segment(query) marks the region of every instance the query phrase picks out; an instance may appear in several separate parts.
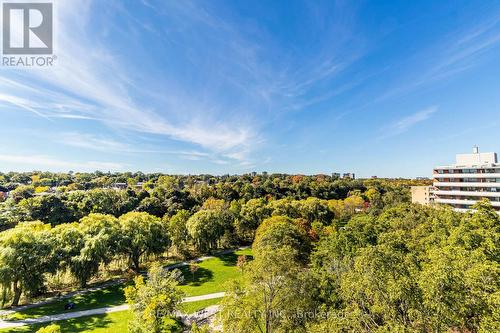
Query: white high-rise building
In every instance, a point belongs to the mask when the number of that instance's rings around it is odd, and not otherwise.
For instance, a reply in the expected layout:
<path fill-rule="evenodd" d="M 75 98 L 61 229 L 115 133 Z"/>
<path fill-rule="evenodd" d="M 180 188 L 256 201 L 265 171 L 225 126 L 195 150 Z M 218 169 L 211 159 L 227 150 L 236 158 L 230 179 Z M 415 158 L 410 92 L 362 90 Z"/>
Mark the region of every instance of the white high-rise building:
<path fill-rule="evenodd" d="M 453 165 L 436 167 L 433 172 L 434 186 L 433 194 L 435 203 L 446 204 L 453 206 L 456 210 L 463 211 L 467 210 L 479 200 L 487 198 L 495 209 L 500 211 L 500 165 L 498 162 L 496 153 L 480 153 L 478 148 L 474 146 L 472 154 L 460 154 L 456 155 L 456 163 Z"/>

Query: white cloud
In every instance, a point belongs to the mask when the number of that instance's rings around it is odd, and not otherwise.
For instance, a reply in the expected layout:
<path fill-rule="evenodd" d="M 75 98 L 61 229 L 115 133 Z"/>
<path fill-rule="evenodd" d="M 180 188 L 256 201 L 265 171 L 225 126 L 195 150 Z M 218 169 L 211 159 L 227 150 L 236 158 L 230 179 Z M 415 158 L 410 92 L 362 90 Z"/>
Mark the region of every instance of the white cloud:
<path fill-rule="evenodd" d="M 413 114 L 400 119 L 395 122 L 389 126 L 383 129 L 384 133 L 383 138 L 395 136 L 399 135 L 407 131 L 416 125 L 428 119 L 438 110 L 438 106 L 432 106 L 425 109 L 419 111 Z"/>
<path fill-rule="evenodd" d="M 198 105 L 188 97 L 182 98 L 169 91 L 163 97 L 167 100 L 151 99 L 150 103 L 138 102 L 132 97 L 137 93 L 142 94 L 141 87 L 135 87 L 130 74 L 115 54 L 105 47 L 99 44 L 98 40 L 89 34 L 93 1 L 62 1 L 57 3 L 58 19 L 56 27 L 58 32 L 57 51 L 57 65 L 49 70 L 32 70 L 17 74 L 9 78 L 0 77 L 0 84 L 9 90 L 10 94 L 0 94 L 0 100 L 31 112 L 48 119 L 56 118 L 94 120 L 100 121 L 111 127 L 167 136 L 176 140 L 192 143 L 216 152 L 231 150 L 244 146 L 256 135 L 249 123 L 233 122 L 228 120 L 212 119 L 203 105 Z M 70 144 L 88 147 L 91 143 L 72 137 Z M 171 121 L 173 114 L 183 114 L 186 120 Z M 106 142 L 103 147 L 118 148 Z M 34 86 L 29 86 L 24 82 L 33 82 Z"/>
<path fill-rule="evenodd" d="M 428 87 L 434 83 L 460 74 L 480 64 L 482 55 L 500 45 L 500 35 L 498 28 L 500 21 L 500 17 L 497 12 L 492 19 L 485 19 L 479 24 L 473 27 L 468 27 L 438 40 L 435 46 L 423 50 L 419 52 L 411 59 L 407 59 L 403 67 L 416 69 L 417 75 L 412 70 L 409 77 L 402 76 L 403 81 L 398 81 L 396 88 L 392 87 L 389 91 L 376 99 L 375 103 L 410 93 L 418 89 L 423 89 Z M 423 64 L 419 63 L 422 59 L 426 60 Z"/>
<path fill-rule="evenodd" d="M 153 154 L 172 155 L 184 159 L 194 161 L 198 161 L 202 160 L 217 164 L 229 164 L 231 160 L 241 162 L 246 160 L 247 156 L 245 152 L 240 152 L 232 154 L 219 154 L 215 152 L 205 152 L 193 150 L 172 150 L 150 149 L 144 147 L 136 148 L 134 144 L 123 141 L 119 141 L 103 135 L 95 135 L 86 133 L 72 132 L 64 132 L 53 136 L 53 141 L 61 144 L 73 147 L 105 152 L 116 153 L 141 154 Z"/>

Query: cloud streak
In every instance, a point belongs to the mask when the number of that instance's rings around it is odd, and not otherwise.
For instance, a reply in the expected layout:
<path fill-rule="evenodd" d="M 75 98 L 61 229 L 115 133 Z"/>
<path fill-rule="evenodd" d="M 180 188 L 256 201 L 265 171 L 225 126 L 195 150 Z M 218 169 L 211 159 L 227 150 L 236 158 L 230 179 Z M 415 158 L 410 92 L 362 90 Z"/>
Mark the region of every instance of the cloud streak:
<path fill-rule="evenodd" d="M 382 130 L 385 134 L 380 138 L 385 138 L 397 136 L 402 134 L 406 132 L 418 124 L 427 120 L 435 114 L 438 110 L 438 106 L 432 106 L 405 117 L 401 118 Z"/>
<path fill-rule="evenodd" d="M 98 39 L 91 35 L 90 13 L 95 10 L 96 3 L 91 1 L 70 2 L 70 0 L 58 3 L 58 16 L 57 29 L 65 33 L 59 35 L 57 52 L 58 58 L 57 65 L 48 72 L 32 70 L 20 74 L 16 73 L 10 77 L 2 77 L 1 83 L 9 93 L 0 94 L 0 101 L 31 112 L 45 119 L 97 120 L 111 127 L 169 137 L 174 140 L 188 142 L 219 153 L 239 151 L 242 147 L 246 147 L 256 134 L 249 124 L 218 120 L 204 115 L 205 105 L 196 103 L 188 99 L 179 99 L 179 95 L 167 94 L 167 101 L 150 99 L 147 104 L 141 100 L 146 92 L 139 88 L 132 78 L 135 74 L 129 72 L 116 54 L 98 43 Z M 33 88 L 23 82 L 38 82 Z M 182 114 L 183 118 L 175 120 L 175 114 Z M 105 144 L 102 146 L 111 149 L 117 148 Z"/>

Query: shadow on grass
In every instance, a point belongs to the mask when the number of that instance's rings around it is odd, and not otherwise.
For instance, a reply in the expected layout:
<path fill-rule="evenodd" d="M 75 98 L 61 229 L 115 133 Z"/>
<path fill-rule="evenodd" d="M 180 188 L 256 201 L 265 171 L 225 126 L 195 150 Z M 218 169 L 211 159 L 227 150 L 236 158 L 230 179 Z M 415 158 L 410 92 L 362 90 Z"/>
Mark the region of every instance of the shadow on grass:
<path fill-rule="evenodd" d="M 223 262 L 225 266 L 236 266 L 239 255 L 233 252 L 232 253 L 228 253 L 219 255 L 217 257 L 221 259 Z M 249 261 L 253 260 L 253 256 L 251 255 L 244 255 L 246 256 L 246 260 Z"/>
<path fill-rule="evenodd" d="M 213 279 L 213 273 L 211 270 L 198 266 L 197 270 L 194 274 L 190 271 L 189 266 L 183 266 L 178 268 L 182 272 L 184 279 L 182 285 L 199 286 Z"/>
<path fill-rule="evenodd" d="M 61 326 L 61 332 L 91 332 L 98 328 L 107 328 L 114 324 L 111 320 L 104 315 L 96 315 L 98 316 L 85 317 L 64 321 L 58 322 Z"/>
<path fill-rule="evenodd" d="M 61 332 L 65 333 L 90 332 L 98 328 L 104 329 L 109 327 L 114 324 L 104 313 L 103 315 L 99 315 L 72 319 L 61 321 L 53 322 L 53 323 L 61 326 Z M 12 333 L 31 332 L 35 332 L 41 328 L 49 325 L 52 323 L 48 322 L 46 323 L 33 325 L 16 328 L 11 329 L 5 332 Z"/>
<path fill-rule="evenodd" d="M 126 284 L 120 284 L 84 294 L 78 295 L 68 299 L 64 299 L 49 303 L 41 306 L 19 311 L 17 314 L 13 315 L 13 319 L 20 319 L 44 316 L 58 313 L 62 313 L 78 311 L 102 307 L 120 305 L 125 302 L 125 298 L 123 289 Z M 64 305 L 71 301 L 76 305 L 74 309 L 65 311 Z"/>

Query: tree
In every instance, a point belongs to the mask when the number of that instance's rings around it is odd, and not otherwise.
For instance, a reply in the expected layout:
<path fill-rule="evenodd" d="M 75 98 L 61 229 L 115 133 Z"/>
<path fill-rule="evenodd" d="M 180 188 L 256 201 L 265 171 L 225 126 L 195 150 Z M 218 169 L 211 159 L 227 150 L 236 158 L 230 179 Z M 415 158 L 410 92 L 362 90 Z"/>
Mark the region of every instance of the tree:
<path fill-rule="evenodd" d="M 186 255 L 188 250 L 189 234 L 187 227 L 187 222 L 190 216 L 189 212 L 185 210 L 181 210 L 169 219 L 165 217 L 168 221 L 168 228 L 169 236 L 178 253 L 184 256 Z"/>
<path fill-rule="evenodd" d="M 33 186 L 27 186 L 21 185 L 23 186 L 19 186 L 10 192 L 10 197 L 16 204 L 20 202 L 21 200 L 29 198 L 33 196 L 35 190 Z"/>
<path fill-rule="evenodd" d="M 208 209 L 206 210 L 201 210 L 191 216 L 187 222 L 187 227 L 190 237 L 193 241 L 196 249 L 202 252 L 207 252 L 220 246 L 220 242 L 225 232 L 231 226 L 231 216 L 226 211 L 217 209 Z"/>
<path fill-rule="evenodd" d="M 144 212 L 131 212 L 119 217 L 120 231 L 119 252 L 127 255 L 131 264 L 131 268 L 138 272 L 140 267 L 140 259 L 145 254 L 161 254 L 169 247 L 170 243 L 168 235 L 168 231 L 166 227 L 159 218 Z"/>
<path fill-rule="evenodd" d="M 68 207 L 64 203 L 59 196 L 49 194 L 49 195 L 36 196 L 21 200 L 18 205 L 25 210 L 30 220 L 39 220 L 45 223 L 48 223 L 52 225 L 56 225 L 67 222 L 70 222 L 74 220 L 74 212 Z"/>
<path fill-rule="evenodd" d="M 85 287 L 89 279 L 98 272 L 99 267 L 101 263 L 108 264 L 115 253 L 119 243 L 120 231 L 118 221 L 116 218 L 110 215 L 98 214 L 91 214 L 86 217 L 82 218 L 78 226 L 81 232 L 82 240 L 78 254 L 70 257 L 70 270 L 78 280 L 81 287 Z"/>
<path fill-rule="evenodd" d="M 159 217 L 163 216 L 166 212 L 166 208 L 164 204 L 159 198 L 155 197 L 146 197 L 141 200 L 141 201 L 139 205 L 136 209 L 136 211 L 142 212 L 146 212 L 155 216 Z"/>
<path fill-rule="evenodd" d="M 22 292 L 27 292 L 31 294 L 38 294 L 43 287 L 45 273 L 55 271 L 56 266 L 51 255 L 53 245 L 49 237 L 50 225 L 46 225 L 38 221 L 34 222 L 26 222 L 18 224 L 15 228 L 0 233 L 0 280 L 3 286 L 8 288 L 12 287 L 13 295 L 12 306 L 18 306 Z"/>
<path fill-rule="evenodd" d="M 83 191 L 79 193 L 71 193 L 68 198 L 68 201 L 73 202 L 79 212 L 84 216 L 90 213 L 96 213 L 109 214 L 117 217 L 136 208 L 138 204 L 138 200 L 134 195 L 134 191 L 129 191 L 99 188 L 88 191 Z"/>
<path fill-rule="evenodd" d="M 194 277 L 196 272 L 198 271 L 199 267 L 196 263 L 195 261 L 191 261 L 189 264 L 189 269 L 192 275 L 192 281 L 194 281 Z"/>
<path fill-rule="evenodd" d="M 269 208 L 265 199 L 260 198 L 258 199 L 252 199 L 242 205 L 239 215 L 235 222 L 236 232 L 240 240 L 244 242 L 252 242 L 254 238 L 256 230 L 260 224 L 263 220 L 271 215 L 271 209 Z"/>
<path fill-rule="evenodd" d="M 233 283 L 222 302 L 222 310 L 218 318 L 222 326 L 224 332 L 242 333 L 259 332 L 271 333 L 276 332 L 303 332 L 306 319 L 305 313 L 316 307 L 313 288 L 314 284 L 307 272 L 296 260 L 296 250 L 287 246 L 277 248 L 268 248 L 256 255 L 255 260 L 247 265 L 243 277 L 239 283 Z"/>
<path fill-rule="evenodd" d="M 491 295 L 500 291 L 500 265 L 496 262 L 489 261 L 481 251 L 468 251 L 459 247 L 446 247 L 433 250 L 429 253 L 429 260 L 424 265 L 418 281 L 423 295 L 423 304 L 427 310 L 424 319 L 430 322 L 433 331 L 444 331 L 450 328 L 454 330 L 476 332 L 480 329 L 482 317 L 492 315 L 490 300 Z"/>
<path fill-rule="evenodd" d="M 142 276 L 135 277 L 135 286 L 129 286 L 125 288 L 125 295 L 127 302 L 131 307 L 133 315 L 133 319 L 129 322 L 129 329 L 131 333 L 155 333 L 170 332 L 172 325 L 171 317 L 173 317 L 175 311 L 182 300 L 183 294 L 177 287 L 181 274 L 179 270 L 170 271 L 166 270 L 158 264 L 154 264 L 149 271 L 147 280 Z"/>
<path fill-rule="evenodd" d="M 195 323 L 194 322 L 191 326 L 190 331 L 192 333 L 210 333 L 211 331 L 210 327 L 209 326 L 205 324 L 206 325 L 199 326 Z"/>
<path fill-rule="evenodd" d="M 41 328 L 35 333 L 61 333 L 61 329 L 59 325 L 55 324 L 51 324 L 49 325 Z"/>
<path fill-rule="evenodd" d="M 261 253 L 271 248 L 276 249 L 282 247 L 289 247 L 295 250 L 298 256 L 305 261 L 309 255 L 310 249 L 310 244 L 309 239 L 304 230 L 294 223 L 292 219 L 282 216 L 273 216 L 263 221 L 257 230 L 253 246 L 253 250 L 257 253 Z"/>
<path fill-rule="evenodd" d="M 305 200 L 296 201 L 297 209 L 302 218 L 306 219 L 310 224 L 314 222 L 319 222 L 324 225 L 330 225 L 334 216 L 333 212 L 329 209 L 327 201 L 312 197 L 309 197 Z"/>
<path fill-rule="evenodd" d="M 236 265 L 240 270 L 242 273 L 244 270 L 245 265 L 246 267 L 247 261 L 247 256 L 243 255 L 241 255 L 237 257 L 237 260 Z"/>

